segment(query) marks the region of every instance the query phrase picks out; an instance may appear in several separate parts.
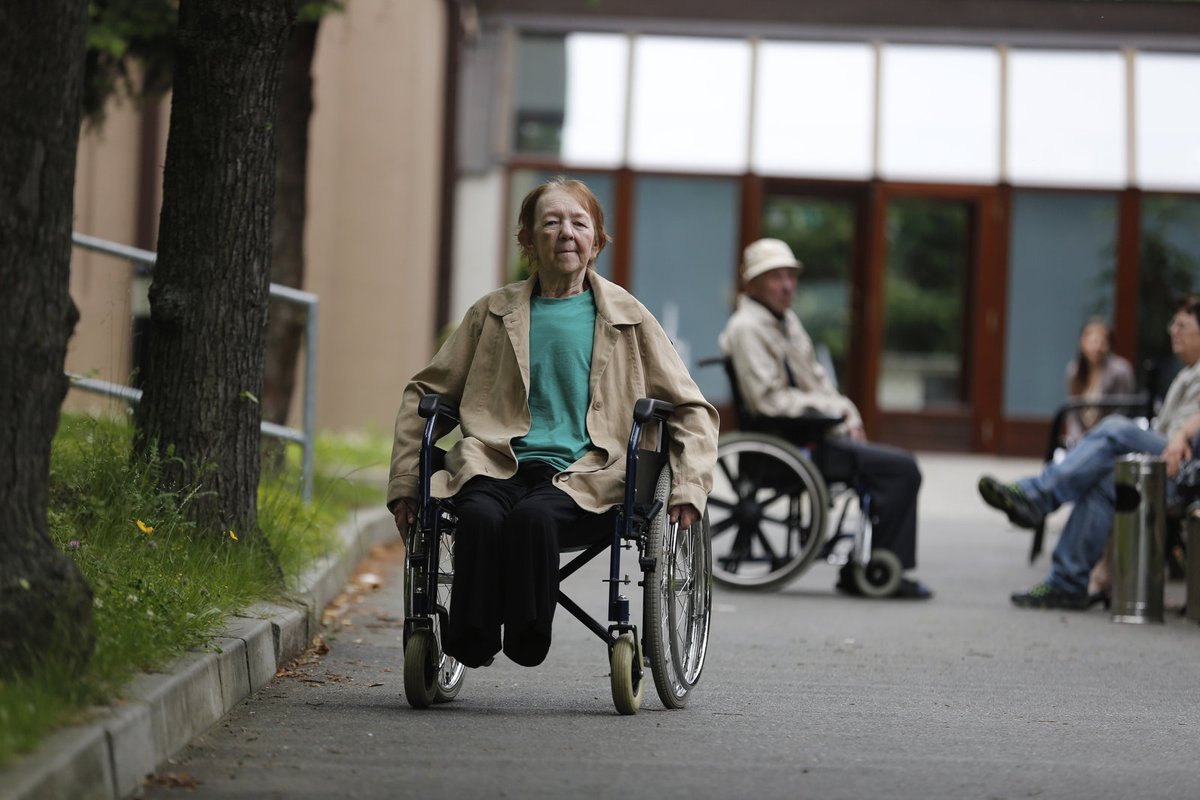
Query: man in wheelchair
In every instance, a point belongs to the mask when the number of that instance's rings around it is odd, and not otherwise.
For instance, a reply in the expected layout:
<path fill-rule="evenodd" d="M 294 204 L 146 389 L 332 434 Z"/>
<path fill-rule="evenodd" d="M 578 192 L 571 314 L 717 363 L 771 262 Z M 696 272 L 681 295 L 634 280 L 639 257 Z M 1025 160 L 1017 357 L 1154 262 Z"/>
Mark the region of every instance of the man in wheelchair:
<path fill-rule="evenodd" d="M 792 308 L 801 264 L 784 241 L 766 238 L 745 247 L 741 269 L 743 292 L 720 338 L 721 351 L 730 359 L 741 402 L 749 413 L 760 419 L 794 419 L 813 413 L 843 418 L 819 445 L 841 454 L 840 462 L 852 464 L 852 481 L 871 495 L 873 507 L 873 547 L 892 551 L 906 571 L 916 568 L 917 498 L 922 477 L 913 455 L 901 449 L 868 442 L 858 410 L 850 399 L 839 393 L 816 356 L 812 341 Z M 933 592 L 924 584 L 910 578 L 901 579 L 892 597 L 929 599 Z M 851 577 L 852 563 L 843 567 L 836 588 L 852 595 L 859 591 Z"/>
<path fill-rule="evenodd" d="M 592 267 L 609 239 L 598 200 L 583 182 L 556 177 L 532 190 L 520 206 L 517 241 L 533 272 L 529 279 L 489 293 L 470 307 L 458 328 L 405 389 L 396 422 L 387 499 L 403 537 L 420 516 L 418 458 L 424 426 L 417 409 L 423 396 L 437 394 L 456 402 L 462 436 L 445 457 L 445 470 L 433 476 L 431 496 L 451 499 L 457 522 L 453 553 L 453 581 L 442 650 L 467 667 L 487 666 L 501 650 L 518 665 L 537 666 L 547 655 L 558 596 L 560 547 L 593 542 L 606 534 L 595 516 L 610 511 L 625 495 L 626 443 L 635 402 L 646 395 L 675 405 L 669 419 L 671 483 L 668 506 L 670 518 L 686 529 L 701 518 L 711 486 L 717 439 L 718 413 L 703 397 L 662 328 L 646 308 L 629 293 L 598 275 Z"/>

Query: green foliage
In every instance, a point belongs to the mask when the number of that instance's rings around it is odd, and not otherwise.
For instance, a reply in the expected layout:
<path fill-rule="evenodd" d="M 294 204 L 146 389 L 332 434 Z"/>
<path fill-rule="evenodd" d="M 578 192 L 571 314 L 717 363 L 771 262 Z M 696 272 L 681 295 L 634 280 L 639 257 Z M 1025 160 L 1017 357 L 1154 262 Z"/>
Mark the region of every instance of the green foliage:
<path fill-rule="evenodd" d="M 32 679 L 0 684 L 0 764 L 34 745 L 48 730 L 76 719 L 91 704 L 110 702 L 135 671 L 155 668 L 189 648 L 212 646 L 212 636 L 226 616 L 257 601 L 281 595 L 314 559 L 330 552 L 338 542 L 332 531 L 352 508 L 380 502 L 380 489 L 319 470 L 314 504 L 302 503 L 294 470 L 260 486 L 260 536 L 244 531 L 197 531 L 186 515 L 187 505 L 198 496 L 195 488 L 163 493 L 157 486 L 163 463 L 130 459 L 131 426 L 127 422 L 64 415 L 52 452 L 49 519 L 52 541 L 78 563 L 93 591 L 97 649 L 84 676 L 70 679 L 66 668 L 51 658 Z M 356 445 L 329 446 L 351 460 L 361 452 Z"/>
<path fill-rule="evenodd" d="M 151 98 L 162 94 L 170 89 L 174 58 L 174 40 L 178 22 L 178 0 L 92 0 L 88 5 L 89 17 L 83 100 L 84 115 L 92 123 L 102 123 L 104 116 L 104 108 L 110 97 L 122 94 L 134 99 Z"/>
<path fill-rule="evenodd" d="M 88 5 L 89 19 L 83 101 L 84 116 L 93 124 L 103 123 L 105 104 L 114 96 L 123 96 L 137 101 L 156 98 L 170 90 L 173 75 L 175 40 L 178 24 L 178 0 L 91 0 Z M 301 4 L 297 16 L 297 24 L 318 24 L 323 15 L 344 11 L 343 0 L 307 0 Z"/>
<path fill-rule="evenodd" d="M 1168 357 L 1169 347 L 1165 330 L 1174 312 L 1174 306 L 1185 295 L 1200 288 L 1200 234 L 1200 198 L 1175 195 L 1157 195 L 1144 198 L 1139 275 L 1138 352 L 1139 359 Z"/>

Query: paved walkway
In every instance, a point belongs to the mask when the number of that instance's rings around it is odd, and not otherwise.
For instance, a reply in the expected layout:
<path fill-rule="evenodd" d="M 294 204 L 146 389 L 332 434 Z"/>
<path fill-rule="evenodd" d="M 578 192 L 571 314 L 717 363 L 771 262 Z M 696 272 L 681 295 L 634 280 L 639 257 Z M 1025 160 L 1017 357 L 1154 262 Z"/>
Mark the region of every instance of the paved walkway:
<path fill-rule="evenodd" d="M 563 614 L 549 660 L 536 669 L 521 669 L 500 657 L 492 668 L 472 671 L 458 701 L 423 712 L 412 711 L 401 697 L 401 597 L 393 558 L 368 565 L 385 580 L 382 587 L 338 604 L 327 653 L 313 653 L 238 708 L 160 770 L 149 798 L 176 797 L 172 783 L 190 786 L 196 798 L 463 797 L 856 798 L 1199 797 L 1200 628 L 1172 615 L 1163 626 L 1119 625 L 1098 609 L 1083 613 L 1024 611 L 1010 607 L 1006 594 L 1038 581 L 1046 566 L 1026 564 L 1029 534 L 1015 531 L 977 499 L 973 484 L 981 471 L 1014 478 L 1037 464 L 953 455 L 921 457 L 926 479 L 921 512 L 920 574 L 938 593 L 930 603 L 863 601 L 832 593 L 835 571 L 820 563 L 782 592 L 762 594 L 717 591 L 709 662 L 691 705 L 681 712 L 666 712 L 651 694 L 637 717 L 617 717 L 612 709 L 603 646 Z M 573 577 L 573 594 L 591 608 L 602 604 L 598 569 Z M 1178 604 L 1182 587 L 1171 583 L 1167 603 Z"/>

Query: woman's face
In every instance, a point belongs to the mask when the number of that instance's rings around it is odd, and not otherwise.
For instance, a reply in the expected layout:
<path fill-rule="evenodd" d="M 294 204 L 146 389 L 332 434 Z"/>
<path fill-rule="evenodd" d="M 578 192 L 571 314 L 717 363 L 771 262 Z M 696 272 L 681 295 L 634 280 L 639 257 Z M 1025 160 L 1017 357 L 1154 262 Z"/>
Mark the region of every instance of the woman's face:
<path fill-rule="evenodd" d="M 1099 364 L 1108 353 L 1108 334 L 1105 326 L 1098 324 L 1090 324 L 1085 327 L 1080 338 L 1080 350 L 1091 364 Z"/>
<path fill-rule="evenodd" d="M 572 276 L 585 269 L 598 256 L 598 244 L 592 219 L 586 208 L 571 194 L 562 188 L 551 188 L 540 197 L 536 207 L 533 236 L 538 270 L 553 272 L 565 276 Z"/>

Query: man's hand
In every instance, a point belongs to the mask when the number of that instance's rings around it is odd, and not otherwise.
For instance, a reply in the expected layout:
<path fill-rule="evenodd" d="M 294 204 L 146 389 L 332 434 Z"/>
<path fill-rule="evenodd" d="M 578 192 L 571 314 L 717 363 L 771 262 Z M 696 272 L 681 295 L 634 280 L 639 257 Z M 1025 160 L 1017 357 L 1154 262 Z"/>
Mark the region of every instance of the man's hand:
<path fill-rule="evenodd" d="M 696 508 L 690 504 L 682 504 L 671 507 L 669 511 L 669 517 L 672 522 L 677 522 L 681 528 L 689 528 L 700 519 L 700 514 Z"/>
<path fill-rule="evenodd" d="M 402 541 L 406 543 L 407 533 L 416 523 L 419 504 L 416 498 L 400 498 L 395 504 L 393 509 L 394 520 Z"/>
<path fill-rule="evenodd" d="M 1183 432 L 1177 432 L 1168 442 L 1167 446 L 1163 452 L 1162 457 L 1166 463 L 1166 469 L 1167 477 L 1173 479 L 1178 473 L 1180 466 L 1185 462 L 1191 459 L 1193 454 L 1191 449 L 1189 437 Z"/>

